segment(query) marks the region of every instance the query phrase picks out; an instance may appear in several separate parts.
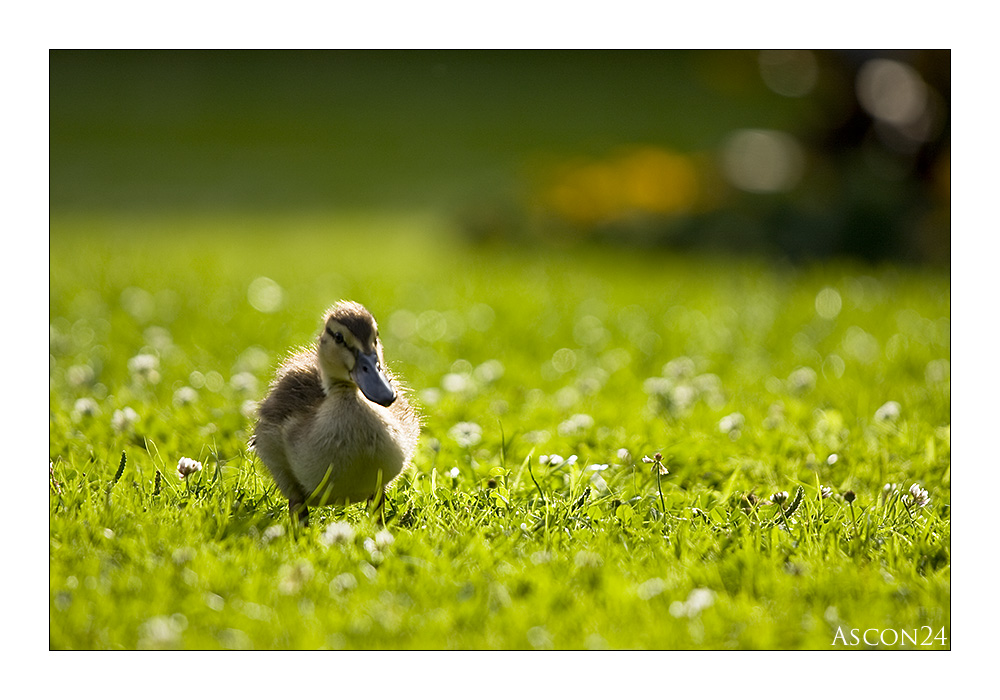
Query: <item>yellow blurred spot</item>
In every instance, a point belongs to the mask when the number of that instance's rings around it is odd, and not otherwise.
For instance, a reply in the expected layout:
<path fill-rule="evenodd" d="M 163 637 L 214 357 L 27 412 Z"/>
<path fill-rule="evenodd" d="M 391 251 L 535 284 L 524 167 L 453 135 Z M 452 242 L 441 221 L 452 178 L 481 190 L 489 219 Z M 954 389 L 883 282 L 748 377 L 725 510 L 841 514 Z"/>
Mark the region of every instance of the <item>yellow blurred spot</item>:
<path fill-rule="evenodd" d="M 694 204 L 698 193 L 697 174 L 689 158 L 657 149 L 647 148 L 625 157 L 620 164 L 622 172 L 622 199 L 626 208 L 665 214 L 686 210 Z"/>
<path fill-rule="evenodd" d="M 589 225 L 619 219 L 636 214 L 659 215 L 679 214 L 689 210 L 697 203 L 700 192 L 698 171 L 693 158 L 654 147 L 643 147 L 632 149 L 616 157 L 566 167 L 543 194 L 544 204 L 559 216 L 578 224 Z"/>

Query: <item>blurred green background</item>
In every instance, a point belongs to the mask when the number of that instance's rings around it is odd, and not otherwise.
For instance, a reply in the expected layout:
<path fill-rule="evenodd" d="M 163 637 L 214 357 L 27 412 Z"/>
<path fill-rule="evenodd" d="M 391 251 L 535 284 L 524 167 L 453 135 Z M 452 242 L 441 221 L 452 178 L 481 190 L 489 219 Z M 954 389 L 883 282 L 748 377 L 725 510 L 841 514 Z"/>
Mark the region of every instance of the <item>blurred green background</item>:
<path fill-rule="evenodd" d="M 692 51 L 493 51 L 53 51 L 50 55 L 51 206 L 53 214 L 257 214 L 299 212 L 335 215 L 369 211 L 430 213 L 469 241 L 536 246 L 594 242 L 625 246 L 755 253 L 796 260 L 841 257 L 948 265 L 950 244 L 950 52 Z"/>

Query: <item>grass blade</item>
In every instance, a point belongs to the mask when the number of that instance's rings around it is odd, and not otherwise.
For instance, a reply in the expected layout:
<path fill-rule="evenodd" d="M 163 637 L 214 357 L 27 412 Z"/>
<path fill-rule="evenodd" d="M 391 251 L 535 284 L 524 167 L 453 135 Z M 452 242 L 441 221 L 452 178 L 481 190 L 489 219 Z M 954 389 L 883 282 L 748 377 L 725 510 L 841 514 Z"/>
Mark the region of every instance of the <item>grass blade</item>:
<path fill-rule="evenodd" d="M 123 451 L 121 457 L 120 463 L 112 482 L 111 487 L 117 484 L 123 475 L 127 460 L 125 451 Z"/>
<path fill-rule="evenodd" d="M 797 489 L 792 501 L 784 512 L 784 516 L 786 519 L 791 517 L 797 510 L 803 501 L 804 489 L 800 485 Z"/>

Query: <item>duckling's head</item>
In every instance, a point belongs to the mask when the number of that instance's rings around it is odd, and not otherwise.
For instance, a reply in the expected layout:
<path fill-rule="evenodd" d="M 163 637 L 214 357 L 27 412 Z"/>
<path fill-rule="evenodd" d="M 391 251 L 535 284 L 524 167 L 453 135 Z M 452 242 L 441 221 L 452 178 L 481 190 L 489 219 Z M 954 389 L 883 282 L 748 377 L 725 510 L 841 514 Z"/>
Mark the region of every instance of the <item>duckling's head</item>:
<path fill-rule="evenodd" d="M 396 398 L 396 393 L 383 367 L 383 356 L 376 321 L 369 311 L 359 304 L 349 301 L 340 301 L 326 313 L 325 327 L 319 339 L 318 352 L 318 362 L 324 386 L 327 390 L 333 385 L 339 383 L 354 383 L 368 400 L 383 406 L 390 406 Z"/>

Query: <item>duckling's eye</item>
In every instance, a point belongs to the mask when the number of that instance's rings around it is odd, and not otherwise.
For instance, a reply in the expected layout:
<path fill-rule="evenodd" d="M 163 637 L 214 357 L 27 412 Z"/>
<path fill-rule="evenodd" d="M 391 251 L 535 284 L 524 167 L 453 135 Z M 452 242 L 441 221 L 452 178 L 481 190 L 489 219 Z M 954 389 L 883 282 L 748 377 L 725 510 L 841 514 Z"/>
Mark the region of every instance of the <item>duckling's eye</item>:
<path fill-rule="evenodd" d="M 344 338 L 341 332 L 335 332 L 328 328 L 327 328 L 325 332 L 334 339 L 336 343 L 343 345 L 344 343 Z"/>

